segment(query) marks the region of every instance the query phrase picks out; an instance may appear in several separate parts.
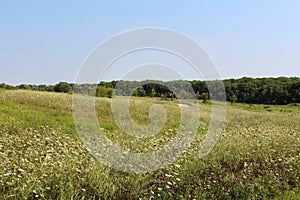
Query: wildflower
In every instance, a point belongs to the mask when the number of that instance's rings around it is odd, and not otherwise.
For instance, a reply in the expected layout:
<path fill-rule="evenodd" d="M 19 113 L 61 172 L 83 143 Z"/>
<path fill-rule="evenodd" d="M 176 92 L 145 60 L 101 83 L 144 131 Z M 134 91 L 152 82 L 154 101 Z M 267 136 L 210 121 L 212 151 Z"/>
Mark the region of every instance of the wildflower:
<path fill-rule="evenodd" d="M 172 185 L 172 183 L 168 181 L 167 184 Z"/>
<path fill-rule="evenodd" d="M 175 167 L 180 168 L 181 166 L 177 164 L 175 164 Z"/>
<path fill-rule="evenodd" d="M 17 170 L 22 173 L 23 171 L 24 173 L 24 170 L 20 168 Z"/>

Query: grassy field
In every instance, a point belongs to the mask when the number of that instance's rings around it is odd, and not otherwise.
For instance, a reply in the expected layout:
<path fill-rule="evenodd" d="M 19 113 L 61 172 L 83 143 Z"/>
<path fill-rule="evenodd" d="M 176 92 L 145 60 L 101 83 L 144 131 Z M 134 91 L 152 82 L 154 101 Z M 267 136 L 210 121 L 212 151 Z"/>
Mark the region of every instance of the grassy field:
<path fill-rule="evenodd" d="M 227 114 L 224 129 L 218 143 L 208 156 L 203 159 L 199 159 L 198 154 L 199 146 L 206 133 L 210 119 L 210 105 L 199 102 L 201 111 L 200 116 L 200 126 L 194 142 L 189 150 L 173 164 L 157 171 L 145 174 L 133 174 L 116 171 L 100 163 L 89 154 L 77 136 L 72 116 L 72 96 L 67 94 L 24 91 L 8 91 L 0 90 L 0 194 L 3 199 L 174 199 L 300 199 L 300 106 L 291 105 L 281 106 L 253 105 L 239 104 L 227 104 Z M 159 104 L 165 107 L 167 111 L 168 120 L 164 127 L 156 136 L 145 139 L 138 139 L 123 133 L 115 123 L 113 119 L 110 107 L 110 98 L 97 98 L 96 103 L 97 115 L 107 137 L 123 148 L 131 151 L 142 152 L 157 150 L 172 139 L 178 129 L 180 121 L 180 109 L 175 101 L 169 101 L 153 98 L 133 98 L 130 105 L 130 111 L 132 118 L 140 124 L 145 125 L 150 122 L 148 116 L 149 108 L 154 104 Z"/>

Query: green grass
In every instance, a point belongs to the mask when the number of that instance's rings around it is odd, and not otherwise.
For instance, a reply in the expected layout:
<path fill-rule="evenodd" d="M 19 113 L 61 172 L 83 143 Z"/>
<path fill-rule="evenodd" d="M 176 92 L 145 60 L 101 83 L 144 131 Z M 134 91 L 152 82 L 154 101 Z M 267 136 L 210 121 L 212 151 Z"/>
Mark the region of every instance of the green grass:
<path fill-rule="evenodd" d="M 200 126 L 195 141 L 189 150 L 173 164 L 163 169 L 145 174 L 131 174 L 117 171 L 100 163 L 89 154 L 77 136 L 72 116 L 72 96 L 67 94 L 24 91 L 6 91 L 0 90 L 0 193 L 3 199 L 140 199 L 299 199 L 300 155 L 300 115 L 299 106 L 276 106 L 237 104 L 233 105 L 228 104 L 226 120 L 223 131 L 218 143 L 209 155 L 203 159 L 198 158 L 199 146 L 205 135 L 210 119 L 210 105 L 199 103 L 201 111 L 200 118 Z M 110 98 L 97 98 L 96 103 L 97 115 L 106 135 L 116 144 L 131 151 L 140 152 L 146 152 L 156 150 L 169 142 L 176 133 L 180 123 L 180 111 L 176 101 L 166 101 L 156 98 L 132 98 L 130 106 L 130 113 L 133 119 L 140 125 L 146 125 L 150 123 L 148 116 L 149 108 L 154 104 L 159 104 L 165 108 L 167 112 L 168 120 L 164 127 L 156 136 L 145 139 L 134 138 L 121 131 L 114 121 L 110 107 Z"/>

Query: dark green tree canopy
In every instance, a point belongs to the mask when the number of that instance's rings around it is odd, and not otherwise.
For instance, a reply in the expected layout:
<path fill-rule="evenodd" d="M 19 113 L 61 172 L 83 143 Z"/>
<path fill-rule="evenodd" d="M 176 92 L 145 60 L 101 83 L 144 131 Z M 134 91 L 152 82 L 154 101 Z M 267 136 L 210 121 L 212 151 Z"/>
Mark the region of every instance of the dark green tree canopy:
<path fill-rule="evenodd" d="M 217 99 L 211 96 L 207 86 L 209 84 L 210 87 L 216 95 L 221 89 L 222 85 L 220 81 L 202 81 L 198 80 L 188 81 L 179 80 L 166 82 L 154 80 L 149 80 L 145 81 L 119 81 L 101 82 L 98 84 L 82 84 L 76 87 L 76 92 L 85 91 L 84 94 L 91 95 L 95 95 L 101 97 L 112 97 L 114 91 L 116 95 L 136 96 L 163 97 L 164 99 L 169 98 L 176 98 L 176 95 L 181 98 L 190 98 L 191 91 L 187 91 L 187 88 L 192 88 L 195 96 L 202 100 Z M 294 77 L 262 78 L 254 78 L 245 77 L 237 79 L 227 79 L 223 80 L 226 93 L 226 100 L 232 102 L 239 102 L 253 104 L 279 104 L 300 103 L 300 77 Z M 61 82 L 55 85 L 30 85 L 22 84 L 18 86 L 11 86 L 4 83 L 0 84 L 0 88 L 9 90 L 16 89 L 57 92 L 72 93 L 74 84 L 65 82 Z"/>

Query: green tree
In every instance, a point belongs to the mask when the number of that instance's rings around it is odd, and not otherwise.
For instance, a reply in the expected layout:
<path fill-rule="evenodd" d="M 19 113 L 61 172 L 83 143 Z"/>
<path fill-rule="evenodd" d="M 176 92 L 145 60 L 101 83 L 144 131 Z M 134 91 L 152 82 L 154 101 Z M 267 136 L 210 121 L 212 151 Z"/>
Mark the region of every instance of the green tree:
<path fill-rule="evenodd" d="M 231 97 L 230 95 L 230 101 L 232 106 L 234 103 L 236 103 L 237 99 L 238 100 L 236 95 L 234 93 Z"/>
<path fill-rule="evenodd" d="M 137 96 L 142 97 L 146 96 L 146 92 L 142 87 L 138 87 L 140 88 L 137 88 Z"/>
<path fill-rule="evenodd" d="M 57 92 L 70 93 L 72 92 L 72 88 L 71 85 L 66 82 L 61 82 L 57 84 L 54 86 L 54 91 Z"/>
<path fill-rule="evenodd" d="M 0 85 L 0 89 L 1 88 L 5 89 L 6 88 L 6 84 L 5 83 L 1 83 Z"/>
<path fill-rule="evenodd" d="M 96 96 L 99 97 L 105 97 L 106 93 L 106 87 L 102 86 L 97 86 L 96 92 Z"/>
<path fill-rule="evenodd" d="M 156 92 L 154 88 L 151 90 L 150 96 L 153 98 L 156 94 Z"/>
<path fill-rule="evenodd" d="M 31 90 L 31 87 L 28 85 L 22 84 L 17 87 L 20 89 L 27 90 Z"/>
<path fill-rule="evenodd" d="M 202 101 L 205 105 L 206 104 L 208 99 L 209 99 L 209 94 L 207 93 L 203 93 L 200 95 L 200 99 L 202 99 Z"/>
<path fill-rule="evenodd" d="M 106 95 L 105 96 L 109 98 L 111 98 L 113 94 L 113 88 L 106 88 Z"/>

